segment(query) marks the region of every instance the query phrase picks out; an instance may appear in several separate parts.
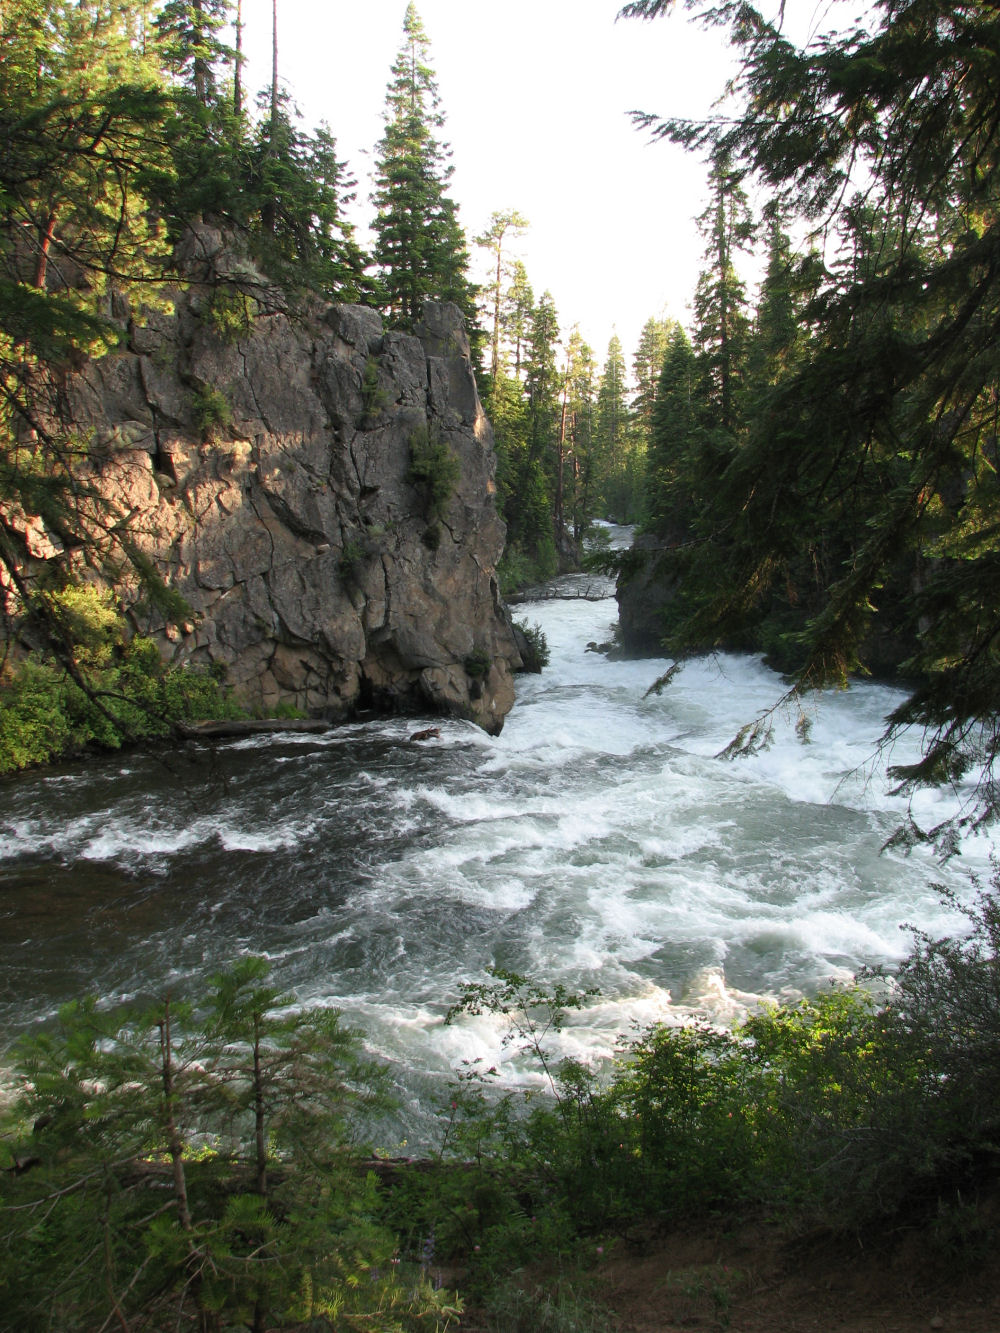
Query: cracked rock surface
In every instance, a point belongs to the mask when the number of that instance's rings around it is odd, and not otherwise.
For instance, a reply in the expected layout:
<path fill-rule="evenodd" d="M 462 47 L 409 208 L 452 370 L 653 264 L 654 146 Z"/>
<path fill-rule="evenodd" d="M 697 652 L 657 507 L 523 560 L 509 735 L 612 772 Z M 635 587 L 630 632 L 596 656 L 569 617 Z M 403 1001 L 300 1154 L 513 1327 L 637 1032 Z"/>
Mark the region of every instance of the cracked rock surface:
<path fill-rule="evenodd" d="M 134 629 L 155 638 L 168 661 L 226 665 L 229 680 L 248 706 L 269 710 L 288 704 L 310 716 L 341 720 L 361 710 L 462 715 L 497 733 L 514 700 L 512 673 L 521 663 L 494 575 L 505 533 L 495 505 L 493 434 L 479 401 L 463 322 L 456 307 L 428 303 L 417 336 L 385 331 L 376 312 L 357 306 L 318 307 L 292 316 L 281 299 L 254 301 L 252 317 L 235 336 L 221 337 L 211 320 L 211 300 L 225 263 L 221 238 L 206 227 L 195 238 L 209 281 L 178 294 L 172 312 L 149 315 L 128 329 L 128 348 L 68 374 L 63 385 L 64 415 L 78 433 L 92 440 L 93 479 L 129 522 L 132 541 L 192 608 L 183 627 L 169 626 L 126 573 L 122 588 Z M 458 462 L 458 477 L 447 500 L 435 505 L 411 476 L 411 440 L 421 430 L 446 445 Z"/>

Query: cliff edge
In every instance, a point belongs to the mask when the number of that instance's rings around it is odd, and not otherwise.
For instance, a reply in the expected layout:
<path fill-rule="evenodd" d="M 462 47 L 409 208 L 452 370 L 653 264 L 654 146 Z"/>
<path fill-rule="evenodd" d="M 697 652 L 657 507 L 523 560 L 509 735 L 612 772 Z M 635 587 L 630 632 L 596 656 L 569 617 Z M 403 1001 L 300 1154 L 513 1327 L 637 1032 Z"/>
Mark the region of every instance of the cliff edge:
<path fill-rule="evenodd" d="M 127 567 L 118 588 L 134 630 L 155 638 L 165 659 L 176 663 L 223 664 L 239 696 L 252 708 L 295 707 L 310 716 L 340 721 L 360 711 L 436 713 L 466 717 L 496 734 L 514 701 L 512 674 L 521 661 L 494 574 L 506 532 L 495 508 L 493 435 L 478 398 L 464 325 L 456 307 L 428 302 L 416 336 L 384 330 L 378 313 L 358 306 L 320 306 L 294 312 L 257 274 L 245 283 L 219 232 L 200 226 L 184 241 L 191 286 L 175 294 L 170 310 L 128 322 L 125 349 L 64 374 L 60 417 L 88 442 L 86 474 L 127 525 L 129 547 L 183 597 L 191 612 L 181 625 L 170 624 Z M 29 540 L 34 561 L 67 557 L 56 537 L 36 523 Z"/>

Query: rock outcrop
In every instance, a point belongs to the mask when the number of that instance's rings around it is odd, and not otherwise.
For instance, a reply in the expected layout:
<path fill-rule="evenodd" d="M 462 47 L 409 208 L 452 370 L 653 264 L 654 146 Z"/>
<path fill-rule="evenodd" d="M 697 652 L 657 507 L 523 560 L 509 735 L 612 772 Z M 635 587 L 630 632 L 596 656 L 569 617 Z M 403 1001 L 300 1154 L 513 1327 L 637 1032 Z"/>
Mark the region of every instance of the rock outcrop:
<path fill-rule="evenodd" d="M 249 706 L 267 710 L 289 704 L 312 717 L 340 720 L 363 710 L 437 713 L 467 717 L 496 733 L 513 702 L 512 673 L 521 663 L 494 574 L 505 531 L 495 509 L 493 433 L 480 405 L 461 316 L 455 306 L 428 304 L 417 336 L 385 330 L 377 313 L 359 306 L 328 306 L 290 313 L 280 295 L 252 275 L 244 284 L 217 231 L 200 227 L 188 238 L 186 263 L 194 278 L 168 311 L 128 323 L 127 350 L 88 363 L 63 382 L 64 417 L 93 441 L 93 477 L 128 524 L 128 541 L 184 599 L 192 612 L 180 626 L 170 624 L 127 569 L 121 586 L 135 630 L 154 637 L 169 661 L 225 665 L 230 682 Z"/>
<path fill-rule="evenodd" d="M 663 548 L 661 540 L 650 535 L 641 535 L 636 538 L 630 551 L 626 556 L 617 581 L 616 594 L 619 612 L 618 635 L 622 653 L 629 657 L 663 656 L 663 610 L 676 597 L 676 586 L 671 576 L 660 570 L 657 564 L 657 552 Z"/>

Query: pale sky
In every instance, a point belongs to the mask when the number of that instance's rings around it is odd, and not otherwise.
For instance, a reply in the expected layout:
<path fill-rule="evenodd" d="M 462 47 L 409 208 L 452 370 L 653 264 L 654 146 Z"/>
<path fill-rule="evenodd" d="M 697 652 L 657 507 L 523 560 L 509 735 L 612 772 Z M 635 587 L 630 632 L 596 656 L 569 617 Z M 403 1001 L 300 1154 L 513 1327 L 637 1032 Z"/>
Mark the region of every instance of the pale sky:
<path fill-rule="evenodd" d="M 641 327 L 650 316 L 668 315 L 687 323 L 703 246 L 692 221 L 705 205 L 705 166 L 671 145 L 653 144 L 628 121 L 631 108 L 698 118 L 708 111 L 732 69 L 723 31 L 702 32 L 680 13 L 649 23 L 614 20 L 621 0 L 416 0 L 430 43 L 455 170 L 450 189 L 469 239 L 485 228 L 493 210 L 518 209 L 532 225 L 516 246 L 538 298 L 546 288 L 553 295 L 564 336 L 576 322 L 602 364 L 613 330 L 620 336 L 630 366 Z M 332 0 L 279 0 L 279 60 L 282 79 L 309 127 L 324 119 L 357 180 L 359 221 L 371 219 L 369 170 L 381 131 L 386 83 L 401 37 L 406 0 L 371 0 L 348 4 Z M 248 90 L 255 92 L 270 81 L 271 0 L 243 0 Z M 473 278 L 486 276 L 484 253 L 473 248 Z"/>

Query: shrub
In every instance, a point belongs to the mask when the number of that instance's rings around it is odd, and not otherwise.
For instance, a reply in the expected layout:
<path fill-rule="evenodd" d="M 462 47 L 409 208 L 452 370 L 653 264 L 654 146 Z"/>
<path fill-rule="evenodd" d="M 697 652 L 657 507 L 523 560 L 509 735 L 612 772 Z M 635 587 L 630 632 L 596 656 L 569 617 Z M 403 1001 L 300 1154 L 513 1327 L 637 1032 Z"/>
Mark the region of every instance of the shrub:
<path fill-rule="evenodd" d="M 362 428 L 369 429 L 373 426 L 390 400 L 389 392 L 379 384 L 379 361 L 371 356 L 367 358 L 362 378 L 361 392 L 363 407 L 361 422 Z"/>
<path fill-rule="evenodd" d="M 523 665 L 523 670 L 530 673 L 539 673 L 550 663 L 550 650 L 544 632 L 539 624 L 530 625 L 526 619 L 513 622 Z"/>
<path fill-rule="evenodd" d="M 215 980 L 211 994 L 194 1006 L 165 997 L 148 1006 L 105 1011 L 93 1000 L 66 1006 L 45 1030 L 20 1042 L 14 1055 L 22 1093 L 4 1112 L 0 1156 L 5 1178 L 0 1243 L 4 1259 L 4 1326 L 25 1333 L 105 1327 L 287 1327 L 445 1330 L 456 1322 L 461 1304 L 414 1264 L 402 1270 L 394 1263 L 395 1238 L 371 1220 L 377 1206 L 375 1181 L 353 1172 L 346 1152 L 355 1110 L 385 1106 L 385 1072 L 361 1058 L 358 1034 L 341 1026 L 337 1010 L 303 1010 L 267 983 L 268 963 L 247 957 Z"/>
<path fill-rule="evenodd" d="M 56 661 L 36 655 L 9 671 L 0 685 L 0 773 L 12 772 L 78 752 L 92 745 L 115 750 L 125 743 L 167 735 L 176 721 L 244 716 L 215 670 L 165 665 L 154 642 L 138 636 L 122 647 L 109 643 L 86 646 L 75 651 L 81 685 Z"/>
<path fill-rule="evenodd" d="M 196 387 L 194 391 L 192 401 L 195 422 L 205 442 L 211 442 L 217 439 L 229 429 L 232 423 L 232 407 L 223 393 L 212 385 L 207 384 Z"/>
<path fill-rule="evenodd" d="M 440 520 L 454 492 L 460 476 L 460 463 L 451 446 L 441 438 L 436 428 L 421 426 L 410 437 L 410 459 L 409 478 L 424 493 L 428 518 L 433 522 Z"/>

